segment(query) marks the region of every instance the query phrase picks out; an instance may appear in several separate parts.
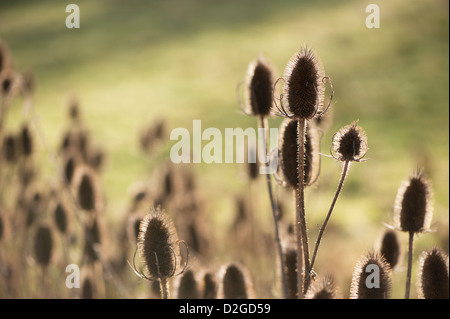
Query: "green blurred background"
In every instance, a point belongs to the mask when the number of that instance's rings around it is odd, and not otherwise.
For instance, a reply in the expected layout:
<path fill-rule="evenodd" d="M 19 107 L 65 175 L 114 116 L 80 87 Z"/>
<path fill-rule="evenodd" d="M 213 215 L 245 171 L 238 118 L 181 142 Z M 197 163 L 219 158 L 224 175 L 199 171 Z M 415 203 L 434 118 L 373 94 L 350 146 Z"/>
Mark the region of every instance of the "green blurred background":
<path fill-rule="evenodd" d="M 289 59 L 304 43 L 313 48 L 321 58 L 327 75 L 332 78 L 335 90 L 333 124 L 322 140 L 322 152 L 328 155 L 332 134 L 341 127 L 355 120 L 366 130 L 369 143 L 368 161 L 352 166 L 331 223 L 343 231 L 340 238 L 325 237 L 316 268 L 334 272 L 344 294 L 348 294 L 349 280 L 357 257 L 370 248 L 386 223 L 392 223 L 391 212 L 398 186 L 413 169 L 423 166 L 432 180 L 435 194 L 434 233 L 422 235 L 417 241 L 417 252 L 436 244 L 448 252 L 449 154 L 448 0 L 398 1 L 258 1 L 254 0 L 234 1 L 136 1 L 74 1 L 81 9 L 81 29 L 66 29 L 65 1 L 38 1 L 0 1 L 0 38 L 8 44 L 18 70 L 33 70 L 37 81 L 34 103 L 47 144 L 40 140 L 42 163 L 49 176 L 54 168 L 48 156 L 54 151 L 67 124 L 67 97 L 74 92 L 79 98 L 83 117 L 94 138 L 107 154 L 107 164 L 102 177 L 112 223 L 117 223 L 128 200 L 128 190 L 134 181 L 140 180 L 168 156 L 169 146 L 149 158 L 139 151 L 138 132 L 147 123 L 159 118 L 166 118 L 169 128 L 185 127 L 191 130 L 194 118 L 202 120 L 202 128 L 256 127 L 256 120 L 241 114 L 236 98 L 236 87 L 245 77 L 248 63 L 261 53 L 273 63 L 281 76 Z M 201 192 L 208 200 L 208 212 L 214 221 L 213 228 L 233 218 L 233 196 L 248 188 L 240 166 L 228 164 L 193 165 L 197 173 Z M 328 208 L 338 181 L 342 164 L 323 156 L 321 177 L 316 188 L 307 191 L 307 209 L 311 242 L 315 239 L 318 227 Z M 381 17 L 379 29 L 366 29 L 366 6 L 371 3 L 379 4 Z M 260 178 L 261 219 L 266 219 L 270 229 L 270 212 L 264 183 Z M 13 127 L 21 122 L 21 108 L 11 109 L 8 126 Z M 404 271 L 395 277 L 401 287 L 393 293 L 395 298 L 403 295 Z M 270 119 L 271 126 L 278 126 L 281 118 Z M 285 204 L 292 209 L 291 201 Z"/>

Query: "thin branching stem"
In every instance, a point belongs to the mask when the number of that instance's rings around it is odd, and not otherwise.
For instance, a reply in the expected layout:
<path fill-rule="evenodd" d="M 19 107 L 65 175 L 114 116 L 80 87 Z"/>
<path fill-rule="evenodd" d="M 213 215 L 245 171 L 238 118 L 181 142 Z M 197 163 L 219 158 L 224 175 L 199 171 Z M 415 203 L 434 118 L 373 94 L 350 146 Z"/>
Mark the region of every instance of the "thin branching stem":
<path fill-rule="evenodd" d="M 329 220 L 340 193 L 343 187 L 344 181 L 347 175 L 350 165 L 350 161 L 345 161 L 344 164 L 339 183 L 332 202 L 326 217 L 323 224 L 320 229 L 318 237 L 316 242 L 314 251 L 311 262 L 311 268 L 312 270 L 316 259 L 316 258 L 319 246 L 324 233 L 326 227 Z"/>
<path fill-rule="evenodd" d="M 279 220 L 279 209 L 274 197 L 272 189 L 271 179 L 271 175 L 266 171 L 266 177 L 267 185 L 274 223 L 275 239 L 276 244 L 280 262 L 281 274 L 281 278 L 284 297 L 288 299 L 288 292 L 285 266 L 283 253 L 280 236 L 279 235 L 278 218 Z M 267 118 L 263 117 L 259 117 L 259 124 L 263 131 L 263 141 L 265 149 L 266 158 L 269 153 L 269 142 L 267 137 L 268 133 L 268 127 Z M 266 162 L 266 167 L 269 167 L 269 161 Z"/>
<path fill-rule="evenodd" d="M 307 230 L 305 214 L 304 193 L 304 161 L 305 145 L 306 123 L 306 119 L 299 119 L 298 122 L 298 162 L 297 160 L 299 177 L 298 182 L 298 186 L 296 190 L 296 229 L 297 251 L 297 260 L 299 261 L 304 260 L 305 285 L 303 282 L 303 275 L 301 269 L 302 265 L 298 263 L 297 279 L 298 297 L 303 299 L 303 292 L 308 289 L 310 281 L 310 265 Z"/>
<path fill-rule="evenodd" d="M 412 268 L 413 256 L 414 233 L 415 232 L 409 232 L 409 239 L 408 258 L 408 262 L 407 271 L 406 282 L 405 299 L 409 299 L 410 295 L 411 277 Z"/>

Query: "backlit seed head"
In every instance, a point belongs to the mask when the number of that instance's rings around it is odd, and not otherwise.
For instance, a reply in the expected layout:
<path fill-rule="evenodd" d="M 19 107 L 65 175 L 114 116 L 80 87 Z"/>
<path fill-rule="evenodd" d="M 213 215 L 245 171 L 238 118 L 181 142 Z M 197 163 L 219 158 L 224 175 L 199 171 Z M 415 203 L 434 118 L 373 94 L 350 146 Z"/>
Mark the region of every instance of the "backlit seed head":
<path fill-rule="evenodd" d="M 174 276 L 176 271 L 179 266 L 180 258 L 180 251 L 178 243 L 178 236 L 172 220 L 158 208 L 146 215 L 140 225 L 140 229 L 138 239 L 138 246 L 145 270 L 150 278 L 168 278 Z"/>
<path fill-rule="evenodd" d="M 297 160 L 298 162 L 297 132 L 298 120 L 285 119 L 281 125 L 279 134 L 280 156 L 280 163 L 279 167 L 281 171 L 280 177 L 286 184 L 288 186 L 294 189 L 298 187 L 298 169 Z M 320 139 L 315 124 L 312 122 L 308 122 L 306 128 L 305 140 L 304 185 L 312 185 L 317 179 L 320 171 Z"/>
<path fill-rule="evenodd" d="M 216 276 L 212 273 L 208 272 L 203 275 L 203 299 L 213 299 L 217 298 L 218 286 L 217 280 Z"/>
<path fill-rule="evenodd" d="M 31 155 L 33 151 L 33 137 L 28 125 L 24 124 L 20 132 L 19 138 L 21 150 L 21 155 L 27 157 Z"/>
<path fill-rule="evenodd" d="M 449 299 L 449 257 L 443 251 L 438 248 L 432 248 L 431 250 L 425 251 L 421 254 L 419 263 L 418 286 L 418 294 L 419 298 L 430 299 Z"/>
<path fill-rule="evenodd" d="M 249 64 L 245 86 L 246 86 L 246 112 L 252 115 L 259 116 L 269 116 L 273 103 L 273 94 L 272 96 L 275 74 L 274 67 L 261 55 Z"/>
<path fill-rule="evenodd" d="M 428 230 L 430 227 L 433 211 L 433 204 L 432 200 L 433 194 L 431 182 L 421 171 L 415 171 L 405 180 L 404 180 L 398 190 L 395 202 L 394 211 L 394 226 L 401 231 L 418 233 Z"/>
<path fill-rule="evenodd" d="M 371 252 L 361 257 L 354 269 L 351 285 L 350 295 L 350 299 L 388 299 L 390 294 L 391 282 L 391 269 L 383 256 L 377 253 Z"/>
<path fill-rule="evenodd" d="M 340 299 L 340 295 L 336 287 L 333 277 L 331 275 L 327 275 L 318 280 L 314 281 L 310 287 L 305 295 L 305 299 Z"/>
<path fill-rule="evenodd" d="M 380 240 L 378 244 L 378 249 L 380 253 L 385 259 L 389 265 L 393 270 L 398 264 L 400 259 L 401 253 L 401 247 L 397 233 L 393 230 L 387 229 L 382 235 Z"/>
<path fill-rule="evenodd" d="M 80 166 L 76 168 L 74 177 L 73 178 L 73 184 L 75 188 L 75 193 L 77 197 L 78 203 L 83 210 L 88 211 L 99 211 L 101 207 L 101 197 L 98 182 L 99 184 L 98 177 L 94 170 L 87 166 Z"/>
<path fill-rule="evenodd" d="M 324 100 L 325 85 L 324 80 L 324 71 L 321 62 L 311 49 L 304 47 L 292 57 L 287 65 L 284 76 L 285 83 L 284 90 L 284 101 L 286 110 L 296 119 L 312 119 L 322 111 Z"/>
<path fill-rule="evenodd" d="M 367 152 L 368 148 L 367 141 L 367 137 L 363 129 L 359 126 L 357 122 L 354 122 L 342 128 L 333 136 L 332 143 L 332 156 L 338 160 L 343 161 L 361 161 Z"/>
<path fill-rule="evenodd" d="M 182 274 L 178 279 L 177 298 L 180 299 L 198 299 L 201 297 L 201 293 L 200 288 L 194 273 L 192 269 L 189 269 Z"/>
<path fill-rule="evenodd" d="M 253 285 L 247 270 L 241 264 L 234 263 L 227 266 L 223 269 L 221 278 L 220 297 L 223 299 L 253 299 L 254 297 Z"/>
<path fill-rule="evenodd" d="M 54 212 L 54 220 L 56 225 L 58 229 L 61 233 L 66 233 L 68 224 L 67 207 L 62 203 L 64 202 L 60 201 L 55 205 Z"/>
<path fill-rule="evenodd" d="M 43 266 L 47 266 L 49 263 L 51 258 L 53 247 L 53 241 L 52 232 L 49 226 L 45 225 L 40 225 L 37 229 L 35 234 L 34 243 L 34 255 L 36 259 L 37 263 Z"/>

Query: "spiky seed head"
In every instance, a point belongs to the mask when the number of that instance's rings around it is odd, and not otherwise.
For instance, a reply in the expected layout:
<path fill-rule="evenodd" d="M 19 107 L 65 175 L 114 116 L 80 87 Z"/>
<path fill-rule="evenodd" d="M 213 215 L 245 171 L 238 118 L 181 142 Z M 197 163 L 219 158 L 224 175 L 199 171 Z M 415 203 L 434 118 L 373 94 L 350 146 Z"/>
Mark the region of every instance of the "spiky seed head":
<path fill-rule="evenodd" d="M 449 257 L 440 249 L 436 247 L 423 252 L 420 257 L 419 263 L 418 286 L 418 294 L 419 298 L 430 299 L 449 299 Z"/>
<path fill-rule="evenodd" d="M 391 284 L 391 269 L 382 255 L 372 252 L 369 253 L 362 256 L 357 263 L 354 270 L 351 284 L 350 299 L 388 299 L 390 294 Z"/>
<path fill-rule="evenodd" d="M 246 268 L 240 264 L 236 263 L 232 263 L 224 268 L 221 283 L 220 296 L 224 299 L 250 299 L 254 298 L 253 285 Z"/>
<path fill-rule="evenodd" d="M 251 62 L 248 67 L 245 87 L 246 85 L 246 112 L 252 115 L 265 117 L 269 115 L 272 108 L 273 100 L 273 87 L 275 79 L 275 72 L 273 66 L 261 54 L 257 59 Z"/>
<path fill-rule="evenodd" d="M 51 228 L 48 226 L 43 224 L 38 227 L 35 234 L 34 243 L 34 253 L 37 263 L 45 267 L 50 263 L 53 247 L 53 240 Z"/>
<path fill-rule="evenodd" d="M 433 201 L 432 203 L 433 192 L 431 182 L 422 171 L 415 171 L 406 179 L 402 183 L 398 190 L 395 201 L 394 212 L 394 226 L 401 231 L 417 233 L 428 230 L 430 227 L 433 211 Z"/>
<path fill-rule="evenodd" d="M 340 299 L 340 296 L 335 284 L 334 278 L 330 275 L 326 275 L 320 279 L 313 282 L 305 295 L 305 299 Z"/>
<path fill-rule="evenodd" d="M 321 62 L 315 53 L 310 49 L 304 47 L 292 57 L 287 65 L 284 76 L 285 83 L 284 90 L 284 98 L 287 110 L 295 119 L 311 119 L 318 115 L 323 108 L 325 87 L 324 80 L 324 71 Z"/>
<path fill-rule="evenodd" d="M 389 265 L 392 270 L 398 265 L 400 259 L 401 251 L 401 247 L 397 233 L 393 230 L 387 229 L 383 234 L 380 240 L 379 247 L 380 254 L 384 257 L 386 261 Z"/>
<path fill-rule="evenodd" d="M 298 169 L 297 165 L 298 157 L 298 149 L 297 145 L 298 137 L 297 132 L 298 122 L 297 120 L 285 119 L 281 125 L 279 134 L 280 156 L 280 162 L 281 178 L 289 187 L 294 189 L 298 187 Z M 304 183 L 306 186 L 313 184 L 317 179 L 320 169 L 320 142 L 316 127 L 314 123 L 308 121 L 306 128 L 305 140 Z"/>
<path fill-rule="evenodd" d="M 356 121 L 342 128 L 333 136 L 332 143 L 332 147 L 334 154 L 335 158 L 341 161 L 361 161 L 367 152 L 368 148 L 366 132 L 359 126 Z"/>
<path fill-rule="evenodd" d="M 20 138 L 21 154 L 26 157 L 30 156 L 32 154 L 33 150 L 33 139 L 32 134 L 27 124 L 24 124 L 21 129 L 20 134 Z"/>
<path fill-rule="evenodd" d="M 67 230 L 68 221 L 67 214 L 67 209 L 64 204 L 60 201 L 56 204 L 54 211 L 54 217 L 55 223 L 59 231 L 64 234 Z"/>
<path fill-rule="evenodd" d="M 194 273 L 193 269 L 189 269 L 180 276 L 178 280 L 178 284 L 177 295 L 178 299 L 199 299 L 201 296 L 200 288 Z"/>
<path fill-rule="evenodd" d="M 179 265 L 180 259 L 180 252 L 178 242 L 178 236 L 172 220 L 166 213 L 159 208 L 157 208 L 145 216 L 140 225 L 140 229 L 138 239 L 138 246 L 140 251 L 140 255 L 143 261 L 145 270 L 150 277 L 157 278 L 169 278 L 174 275 Z"/>
<path fill-rule="evenodd" d="M 203 279 L 203 299 L 213 299 L 217 298 L 217 294 L 218 286 L 216 277 L 213 273 L 209 273 L 209 272 L 204 274 Z"/>
<path fill-rule="evenodd" d="M 75 193 L 77 197 L 78 203 L 83 210 L 88 211 L 99 211 L 101 208 L 101 197 L 99 189 L 99 184 L 98 177 L 95 171 L 91 168 L 87 166 L 83 166 L 79 165 L 81 166 L 76 167 L 73 178 L 73 185 L 75 189 Z"/>

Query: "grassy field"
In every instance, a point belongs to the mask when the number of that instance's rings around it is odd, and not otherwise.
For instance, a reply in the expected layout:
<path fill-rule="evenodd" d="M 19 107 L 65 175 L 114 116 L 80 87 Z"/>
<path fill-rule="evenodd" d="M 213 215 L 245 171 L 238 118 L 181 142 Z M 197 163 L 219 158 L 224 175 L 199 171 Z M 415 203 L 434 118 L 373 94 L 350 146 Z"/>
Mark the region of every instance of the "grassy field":
<path fill-rule="evenodd" d="M 45 183 L 51 180 L 55 169 L 51 158 L 68 123 L 66 107 L 69 94 L 74 93 L 79 97 L 83 117 L 96 142 L 107 154 L 107 164 L 101 176 L 107 200 L 107 215 L 112 227 L 119 227 L 129 201 L 129 188 L 136 181 L 145 180 L 168 156 L 172 140 L 149 156 L 139 150 L 138 135 L 142 127 L 158 118 L 166 118 L 169 128 L 184 127 L 192 131 L 192 120 L 201 119 L 203 128 L 256 127 L 255 119 L 241 114 L 236 98 L 236 87 L 245 77 L 248 63 L 261 53 L 273 63 L 281 76 L 290 57 L 304 44 L 313 48 L 321 58 L 327 75 L 332 78 L 335 91 L 332 126 L 322 139 L 322 152 L 328 155 L 332 135 L 343 126 L 357 120 L 367 133 L 369 146 L 368 162 L 353 164 L 331 221 L 330 232 L 326 235 L 316 268 L 324 272 L 333 272 L 344 295 L 348 295 L 349 284 L 356 258 L 371 248 L 386 223 L 392 223 L 392 208 L 399 183 L 414 169 L 422 166 L 433 182 L 435 205 L 432 228 L 437 232 L 420 236 L 416 243 L 416 256 L 423 250 L 437 244 L 448 253 L 449 149 L 448 2 L 442 0 L 424 1 L 379 1 L 381 24 L 379 29 L 368 29 L 365 25 L 367 1 L 193 1 L 77 1 L 81 12 L 81 29 L 66 29 L 65 2 L 44 0 L 40 1 L 1 2 L 0 7 L 0 37 L 10 48 L 18 70 L 33 70 L 37 81 L 34 103 L 42 136 L 38 141 Z M 207 199 L 206 208 L 211 230 L 216 233 L 219 248 L 212 258 L 214 262 L 229 262 L 237 248 L 227 242 L 228 232 L 219 226 L 231 223 L 234 216 L 234 196 L 249 191 L 242 164 L 192 164 L 201 196 Z M 311 241 L 314 241 L 338 183 L 341 164 L 324 156 L 317 188 L 307 190 L 307 212 Z M 255 216 L 268 232 L 272 231 L 270 209 L 264 182 L 260 178 L 252 189 L 259 209 Z M 263 279 L 259 270 L 248 266 L 256 278 L 257 293 L 264 298 L 274 296 L 264 289 L 273 278 Z M 8 119 L 8 127 L 18 127 L 22 118 L 21 101 L 15 101 Z M 393 297 L 403 297 L 404 270 L 395 275 Z M 289 194 L 279 189 L 284 204 L 293 215 L 293 204 Z M 278 126 L 282 119 L 272 118 L 270 126 Z"/>

